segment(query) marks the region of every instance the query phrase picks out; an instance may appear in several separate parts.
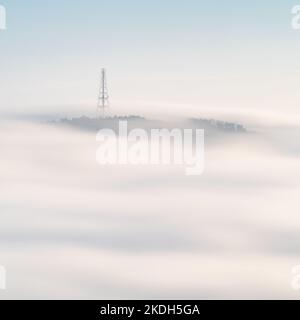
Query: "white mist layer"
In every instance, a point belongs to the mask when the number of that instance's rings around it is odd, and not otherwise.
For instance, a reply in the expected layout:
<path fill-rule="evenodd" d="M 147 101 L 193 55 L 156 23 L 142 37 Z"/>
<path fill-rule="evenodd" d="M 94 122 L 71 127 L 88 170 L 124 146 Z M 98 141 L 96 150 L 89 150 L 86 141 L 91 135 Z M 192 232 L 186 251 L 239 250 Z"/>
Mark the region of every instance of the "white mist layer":
<path fill-rule="evenodd" d="M 0 262 L 7 270 L 7 291 L 0 291 L 0 298 L 101 299 L 146 298 L 155 299 L 166 298 L 170 299 L 191 298 L 199 299 L 264 298 L 300 298 L 300 293 L 291 289 L 292 266 L 300 264 L 300 206 L 299 202 L 300 180 L 300 149 L 295 141 L 299 141 L 300 131 L 294 128 L 280 128 L 256 134 L 232 135 L 222 140 L 206 146 L 206 167 L 203 176 L 188 177 L 184 173 L 184 168 L 171 166 L 99 166 L 96 161 L 96 135 L 72 130 L 63 130 L 48 126 L 8 122 L 1 125 L 0 134 L 1 162 L 0 171 Z"/>

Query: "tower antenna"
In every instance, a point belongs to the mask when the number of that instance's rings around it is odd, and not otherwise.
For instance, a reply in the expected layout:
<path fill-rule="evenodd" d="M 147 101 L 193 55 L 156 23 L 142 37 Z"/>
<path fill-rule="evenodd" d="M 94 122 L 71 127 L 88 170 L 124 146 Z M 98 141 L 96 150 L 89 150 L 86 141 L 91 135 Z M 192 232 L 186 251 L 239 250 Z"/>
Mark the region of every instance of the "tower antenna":
<path fill-rule="evenodd" d="M 101 81 L 100 86 L 98 99 L 98 103 L 97 107 L 101 112 L 102 117 L 105 118 L 105 113 L 107 108 L 108 110 L 109 106 L 109 98 L 107 84 L 106 70 L 103 68 L 102 67 L 101 74 Z"/>

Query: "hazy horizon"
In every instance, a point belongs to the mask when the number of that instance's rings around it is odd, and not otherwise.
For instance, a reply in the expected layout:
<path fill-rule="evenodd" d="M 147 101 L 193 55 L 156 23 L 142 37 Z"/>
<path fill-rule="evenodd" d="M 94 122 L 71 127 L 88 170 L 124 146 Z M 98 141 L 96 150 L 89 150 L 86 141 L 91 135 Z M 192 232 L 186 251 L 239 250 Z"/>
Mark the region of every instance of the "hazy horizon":
<path fill-rule="evenodd" d="M 50 3 L 41 3 L 37 0 L 11 1 L 1 0 L 7 11 L 7 30 L 0 32 L 0 87 L 0 114 L 28 114 L 93 113 L 96 105 L 101 67 L 107 68 L 111 102 L 117 112 L 138 108 L 140 114 L 152 113 L 152 106 L 156 106 L 156 112 L 171 115 L 187 108 L 187 112 L 197 115 L 205 108 L 225 112 L 232 110 L 244 113 L 252 110 L 278 114 L 288 113 L 299 119 L 300 94 L 298 88 L 300 65 L 298 55 L 300 47 L 299 32 L 291 29 L 291 8 L 295 5 L 295 1 L 252 1 L 248 3 L 235 0 L 213 3 L 198 0 L 178 1 L 153 1 L 149 2 L 133 0 L 127 1 L 113 0 L 108 2 L 89 0 L 72 2 L 55 0 Z"/>

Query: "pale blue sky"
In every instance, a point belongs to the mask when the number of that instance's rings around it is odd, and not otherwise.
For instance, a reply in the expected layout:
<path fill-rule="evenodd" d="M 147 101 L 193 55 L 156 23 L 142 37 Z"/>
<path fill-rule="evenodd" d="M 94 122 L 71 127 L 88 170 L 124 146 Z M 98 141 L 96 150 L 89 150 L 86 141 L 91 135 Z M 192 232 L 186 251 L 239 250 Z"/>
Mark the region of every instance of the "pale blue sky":
<path fill-rule="evenodd" d="M 0 32 L 0 111 L 7 113 L 56 113 L 63 110 L 72 114 L 73 110 L 92 111 L 96 103 L 98 80 L 101 67 L 107 67 L 112 102 L 116 107 L 123 103 L 140 105 L 145 112 L 152 104 L 164 106 L 166 112 L 173 112 L 169 105 L 193 105 L 196 113 L 203 106 L 222 108 L 263 108 L 275 110 L 291 110 L 296 113 L 300 104 L 299 82 L 300 78 L 300 31 L 293 31 L 290 26 L 292 5 L 297 4 L 296 0 L 259 1 L 223 0 L 214 1 L 194 0 L 154 0 L 150 1 L 136 0 L 78 0 L 74 1 L 0 0 L 7 10 L 8 30 Z"/>

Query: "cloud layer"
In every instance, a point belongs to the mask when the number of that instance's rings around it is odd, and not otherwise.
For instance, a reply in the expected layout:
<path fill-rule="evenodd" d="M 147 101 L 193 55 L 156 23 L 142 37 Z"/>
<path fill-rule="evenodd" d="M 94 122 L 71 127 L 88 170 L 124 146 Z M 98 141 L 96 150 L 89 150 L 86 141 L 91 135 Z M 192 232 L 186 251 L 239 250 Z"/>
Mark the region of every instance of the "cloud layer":
<path fill-rule="evenodd" d="M 98 166 L 95 156 L 97 146 L 94 134 L 80 132 L 33 124 L 8 122 L 2 124 L 0 139 L 1 156 L 0 177 L 0 263 L 6 267 L 8 276 L 8 290 L 0 293 L 0 298 L 90 298 L 94 299 L 111 298 L 299 298 L 300 292 L 293 291 L 290 285 L 292 279 L 291 268 L 300 262 L 299 180 L 300 176 L 299 148 L 291 139 L 299 142 L 300 131 L 294 128 L 269 129 L 261 133 L 230 137 L 206 145 L 206 170 L 202 177 L 186 177 L 181 167 Z"/>

